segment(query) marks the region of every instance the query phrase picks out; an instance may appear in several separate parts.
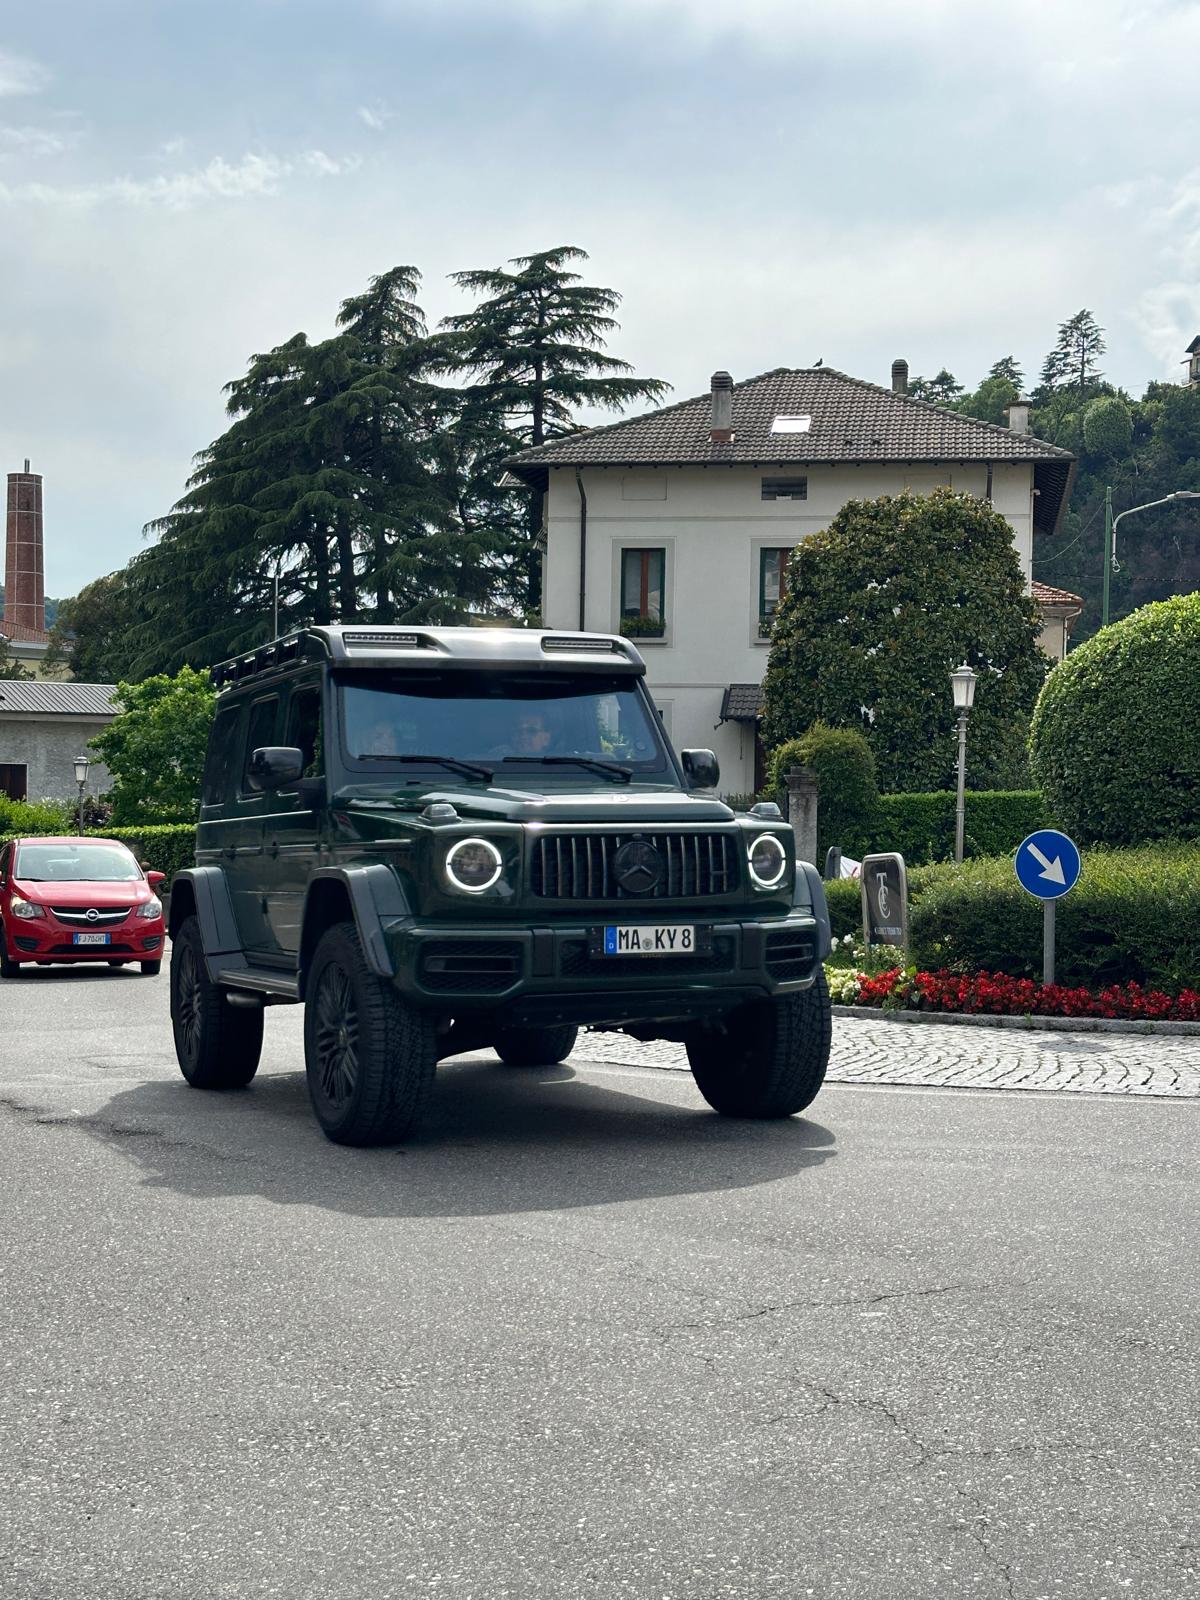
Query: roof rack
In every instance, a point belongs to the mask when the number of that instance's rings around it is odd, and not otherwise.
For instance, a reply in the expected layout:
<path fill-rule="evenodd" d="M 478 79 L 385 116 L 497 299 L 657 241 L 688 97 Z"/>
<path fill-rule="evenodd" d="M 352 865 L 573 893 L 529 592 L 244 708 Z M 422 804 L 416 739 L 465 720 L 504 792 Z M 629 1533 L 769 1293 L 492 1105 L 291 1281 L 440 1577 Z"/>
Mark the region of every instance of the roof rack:
<path fill-rule="evenodd" d="M 302 634 L 296 633 L 213 666 L 210 671 L 210 680 L 218 688 L 228 687 L 247 678 L 287 665 L 299 658 Z"/>

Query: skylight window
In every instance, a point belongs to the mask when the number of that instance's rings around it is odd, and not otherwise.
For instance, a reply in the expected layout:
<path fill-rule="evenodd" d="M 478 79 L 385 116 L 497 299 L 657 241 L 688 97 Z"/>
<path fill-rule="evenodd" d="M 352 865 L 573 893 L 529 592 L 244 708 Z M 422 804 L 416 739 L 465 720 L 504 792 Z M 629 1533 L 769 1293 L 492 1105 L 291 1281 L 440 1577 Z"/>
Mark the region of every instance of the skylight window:
<path fill-rule="evenodd" d="M 796 414 L 792 415 L 776 415 L 773 420 L 771 430 L 772 434 L 799 434 L 806 433 L 810 430 L 812 418 L 810 414 Z"/>

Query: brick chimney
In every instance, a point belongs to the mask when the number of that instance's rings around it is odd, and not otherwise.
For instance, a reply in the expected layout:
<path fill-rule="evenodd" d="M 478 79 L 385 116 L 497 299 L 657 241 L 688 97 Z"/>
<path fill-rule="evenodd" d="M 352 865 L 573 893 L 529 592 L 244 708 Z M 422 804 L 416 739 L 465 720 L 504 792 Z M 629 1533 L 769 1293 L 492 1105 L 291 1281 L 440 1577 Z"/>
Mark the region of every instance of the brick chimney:
<path fill-rule="evenodd" d="M 46 629 L 43 560 L 43 512 L 41 475 L 31 473 L 26 459 L 23 472 L 8 474 L 6 541 L 4 621 L 43 634 Z"/>
<path fill-rule="evenodd" d="M 893 392 L 903 395 L 908 393 L 909 370 L 907 361 L 902 358 L 898 358 L 892 362 L 891 373 L 891 385 Z"/>
<path fill-rule="evenodd" d="M 730 443 L 733 439 L 732 420 L 732 404 L 733 382 L 731 375 L 724 370 L 712 373 L 711 384 L 711 443 Z"/>

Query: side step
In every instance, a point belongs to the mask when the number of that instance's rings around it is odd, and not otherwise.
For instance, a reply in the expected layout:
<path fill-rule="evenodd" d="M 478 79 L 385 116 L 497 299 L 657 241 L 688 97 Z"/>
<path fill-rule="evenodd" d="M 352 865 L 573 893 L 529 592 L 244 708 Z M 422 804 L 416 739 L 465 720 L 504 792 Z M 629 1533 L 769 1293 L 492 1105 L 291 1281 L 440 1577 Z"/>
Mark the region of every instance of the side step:
<path fill-rule="evenodd" d="M 222 987 L 284 1002 L 299 1002 L 299 975 L 265 968 L 240 967 L 219 971 L 216 981 Z"/>

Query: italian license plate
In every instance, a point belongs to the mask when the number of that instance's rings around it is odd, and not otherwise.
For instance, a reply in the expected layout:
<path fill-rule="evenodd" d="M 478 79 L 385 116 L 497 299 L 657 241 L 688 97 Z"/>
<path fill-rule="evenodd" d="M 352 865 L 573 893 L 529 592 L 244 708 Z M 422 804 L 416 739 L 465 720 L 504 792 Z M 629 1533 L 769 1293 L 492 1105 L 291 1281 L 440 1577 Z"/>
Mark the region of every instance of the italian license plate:
<path fill-rule="evenodd" d="M 694 925 L 638 925 L 606 925 L 603 930 L 602 954 L 607 956 L 624 955 L 637 955 L 660 956 L 696 954 L 699 949 Z"/>
<path fill-rule="evenodd" d="M 72 941 L 75 946 L 105 946 L 110 943 L 111 937 L 110 933 L 90 932 L 75 932 Z"/>

